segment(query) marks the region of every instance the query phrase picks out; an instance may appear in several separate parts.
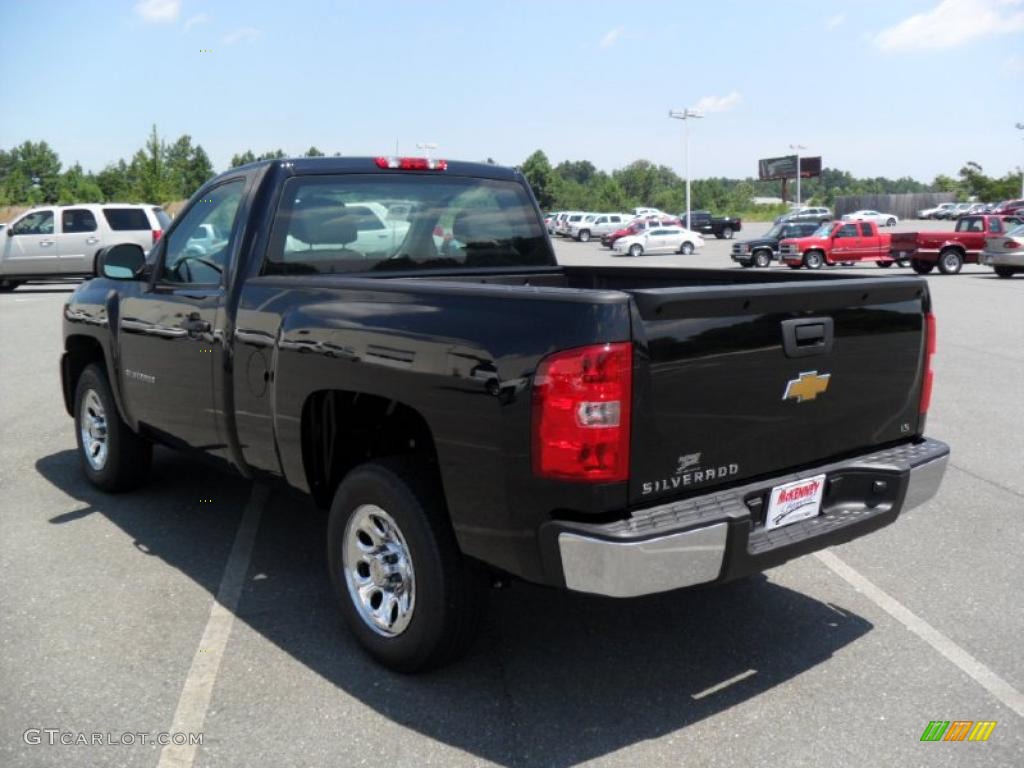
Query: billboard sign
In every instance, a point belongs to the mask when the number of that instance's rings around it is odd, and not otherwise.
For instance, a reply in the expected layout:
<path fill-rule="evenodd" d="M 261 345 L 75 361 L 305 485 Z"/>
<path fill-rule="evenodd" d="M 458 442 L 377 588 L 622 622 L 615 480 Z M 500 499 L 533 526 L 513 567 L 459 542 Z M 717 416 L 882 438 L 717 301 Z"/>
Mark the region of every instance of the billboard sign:
<path fill-rule="evenodd" d="M 793 155 L 759 160 L 759 180 L 772 180 L 796 178 L 797 156 Z M 800 157 L 801 177 L 806 178 L 821 175 L 821 156 L 815 157 Z"/>

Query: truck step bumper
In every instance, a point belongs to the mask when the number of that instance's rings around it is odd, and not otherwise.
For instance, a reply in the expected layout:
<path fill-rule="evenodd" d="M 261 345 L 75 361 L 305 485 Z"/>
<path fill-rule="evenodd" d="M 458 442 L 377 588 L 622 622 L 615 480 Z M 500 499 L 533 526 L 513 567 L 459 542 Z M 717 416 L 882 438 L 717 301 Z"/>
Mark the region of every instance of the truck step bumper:
<path fill-rule="evenodd" d="M 572 590 L 614 597 L 632 597 L 713 582 L 723 582 L 773 567 L 798 556 L 856 538 L 893 522 L 901 512 L 923 504 L 936 494 L 946 469 L 950 448 L 939 441 L 928 439 L 688 499 L 633 512 L 628 519 L 606 524 L 554 522 L 545 525 L 541 537 L 557 546 L 544 548 L 559 560 L 555 582 Z M 819 516 L 767 532 L 763 527 L 764 506 L 773 487 L 825 473 L 826 491 Z"/>

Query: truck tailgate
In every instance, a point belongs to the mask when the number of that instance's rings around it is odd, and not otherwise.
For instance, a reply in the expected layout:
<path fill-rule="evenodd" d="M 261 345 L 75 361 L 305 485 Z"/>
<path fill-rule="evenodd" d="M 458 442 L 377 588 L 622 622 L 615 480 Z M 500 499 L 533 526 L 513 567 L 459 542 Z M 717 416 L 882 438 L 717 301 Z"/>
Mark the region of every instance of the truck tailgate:
<path fill-rule="evenodd" d="M 817 463 L 914 436 L 924 427 L 918 411 L 924 353 L 924 316 L 929 302 L 925 283 L 917 278 L 878 278 L 708 287 L 634 289 L 634 334 L 637 341 L 631 445 L 630 503 L 641 503 L 662 497 L 676 496 Z"/>

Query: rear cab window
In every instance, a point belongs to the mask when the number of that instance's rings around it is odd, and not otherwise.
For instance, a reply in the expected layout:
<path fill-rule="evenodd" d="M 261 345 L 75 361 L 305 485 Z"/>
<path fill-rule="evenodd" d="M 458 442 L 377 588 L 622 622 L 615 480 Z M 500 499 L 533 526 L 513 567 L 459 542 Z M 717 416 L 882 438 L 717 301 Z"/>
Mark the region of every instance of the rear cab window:
<path fill-rule="evenodd" d="M 341 174 L 294 177 L 285 182 L 263 268 L 263 274 L 299 274 L 376 272 L 390 270 L 428 270 L 455 266 L 478 267 L 552 266 L 553 262 L 544 230 L 524 189 L 518 182 L 469 177 L 416 174 Z M 410 207 L 405 219 L 388 219 L 386 202 L 399 199 Z"/>
<path fill-rule="evenodd" d="M 122 231 L 151 230 L 151 226 L 144 210 L 140 208 L 103 208 L 103 215 L 111 229 L 115 231 Z"/>

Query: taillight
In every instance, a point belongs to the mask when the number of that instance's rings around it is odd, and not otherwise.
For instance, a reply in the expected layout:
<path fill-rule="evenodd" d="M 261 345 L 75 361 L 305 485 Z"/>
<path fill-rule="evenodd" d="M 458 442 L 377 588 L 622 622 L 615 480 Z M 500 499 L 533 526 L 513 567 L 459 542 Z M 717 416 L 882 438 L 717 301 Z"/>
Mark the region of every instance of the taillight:
<path fill-rule="evenodd" d="M 1003 247 L 1007 249 L 1017 249 L 1021 247 L 1021 243 L 1020 243 L 1015 240 L 1011 239 L 1007 240 L 1003 243 Z"/>
<path fill-rule="evenodd" d="M 382 157 L 375 157 L 375 162 L 378 168 L 405 170 L 433 170 L 444 171 L 447 167 L 447 161 L 416 157 Z"/>
<path fill-rule="evenodd" d="M 156 229 L 151 231 L 153 245 L 162 237 L 163 231 L 160 229 Z"/>
<path fill-rule="evenodd" d="M 632 372 L 632 345 L 627 341 L 578 348 L 552 354 L 541 361 L 535 376 L 533 394 L 533 434 L 532 455 L 534 472 L 541 477 L 598 482 L 624 481 L 628 479 Z"/>
<path fill-rule="evenodd" d="M 932 393 L 934 376 L 931 364 L 936 348 L 936 322 L 933 314 L 927 313 L 925 320 L 925 332 L 926 336 L 925 343 L 924 376 L 921 391 L 919 412 L 923 417 L 928 411 Z"/>

